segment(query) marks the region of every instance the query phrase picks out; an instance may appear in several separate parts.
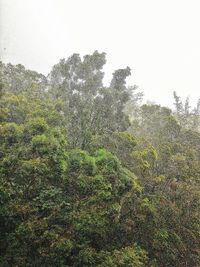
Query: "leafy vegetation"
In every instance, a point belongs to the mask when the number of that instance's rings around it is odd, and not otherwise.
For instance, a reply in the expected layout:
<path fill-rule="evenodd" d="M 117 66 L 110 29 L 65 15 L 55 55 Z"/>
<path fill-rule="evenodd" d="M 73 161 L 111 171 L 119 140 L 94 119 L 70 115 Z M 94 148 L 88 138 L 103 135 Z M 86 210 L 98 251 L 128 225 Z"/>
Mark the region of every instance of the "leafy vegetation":
<path fill-rule="evenodd" d="M 109 86 L 103 86 L 103 67 L 106 62 L 105 53 L 95 52 L 91 55 L 87 55 L 82 58 L 76 53 L 66 60 L 63 59 L 53 67 L 48 77 L 33 71 L 26 70 L 22 65 L 0 64 L 0 208 L 0 266 L 22 266 L 115 267 L 172 267 L 196 267 L 200 266 L 200 104 L 191 110 L 188 98 L 184 104 L 175 92 L 175 111 L 155 104 L 141 104 L 142 93 L 137 91 L 137 86 L 130 87 L 126 86 L 126 79 L 131 73 L 130 68 L 121 69 L 114 72 Z"/>

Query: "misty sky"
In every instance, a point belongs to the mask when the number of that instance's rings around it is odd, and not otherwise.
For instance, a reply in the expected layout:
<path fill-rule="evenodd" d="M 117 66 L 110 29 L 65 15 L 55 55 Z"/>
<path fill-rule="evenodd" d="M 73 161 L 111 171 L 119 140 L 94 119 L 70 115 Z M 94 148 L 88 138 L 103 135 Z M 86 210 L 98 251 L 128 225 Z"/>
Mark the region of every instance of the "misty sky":
<path fill-rule="evenodd" d="M 132 77 L 128 79 L 128 84 L 137 84 L 145 94 L 145 98 L 166 105 L 171 106 L 173 102 L 172 92 L 175 90 L 184 98 L 190 95 L 192 103 L 195 103 L 200 96 L 200 0 L 94 0 L 0 0 L 0 44 L 1 60 L 15 64 L 20 63 L 31 69 L 47 74 L 53 65 L 58 62 L 60 58 L 66 58 L 74 53 L 78 53 L 82 56 L 86 54 L 91 54 L 95 50 L 106 52 L 107 58 L 105 82 L 108 82 L 114 70 L 128 66 L 132 69 Z"/>

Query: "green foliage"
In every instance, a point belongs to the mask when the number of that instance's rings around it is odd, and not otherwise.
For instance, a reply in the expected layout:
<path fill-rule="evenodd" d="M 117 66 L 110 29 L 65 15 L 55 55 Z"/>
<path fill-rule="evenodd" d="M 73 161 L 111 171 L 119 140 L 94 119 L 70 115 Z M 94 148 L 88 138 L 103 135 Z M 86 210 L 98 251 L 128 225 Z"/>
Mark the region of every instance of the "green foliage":
<path fill-rule="evenodd" d="M 69 142 L 72 148 L 77 147 L 85 149 L 89 146 L 93 137 L 97 135 L 109 134 L 126 130 L 131 125 L 128 116 L 124 111 L 126 103 L 132 98 L 134 98 L 134 90 L 130 91 L 126 85 L 126 79 L 130 74 L 130 68 L 120 69 L 114 72 L 112 80 L 109 87 L 103 87 L 103 80 L 104 74 L 101 70 L 106 62 L 105 53 L 100 53 L 96 51 L 91 55 L 84 56 L 82 61 L 78 54 L 75 54 L 68 58 L 67 60 L 63 59 L 53 67 L 49 77 L 50 90 L 54 99 L 60 99 L 64 102 L 63 111 L 67 119 L 68 136 Z"/>
<path fill-rule="evenodd" d="M 114 250 L 113 252 L 109 253 L 105 253 L 105 259 L 103 263 L 99 265 L 96 266 L 100 267 L 125 267 L 123 266 L 132 267 L 139 267 L 146 266 L 147 261 L 147 257 L 145 252 L 140 248 L 138 246 L 134 246 L 132 247 L 127 247 L 123 249 L 119 250 Z"/>
<path fill-rule="evenodd" d="M 40 74 L 35 71 L 26 70 L 24 66 L 20 64 L 16 65 L 8 64 L 7 65 L 2 62 L 0 62 L 0 75 L 3 85 L 3 89 L 4 91 L 14 93 L 14 94 L 27 93 L 28 90 L 32 89 L 32 93 L 37 90 L 39 95 L 40 94 L 44 92 L 45 86 L 47 82 L 46 78 L 44 75 Z"/>
<path fill-rule="evenodd" d="M 47 78 L 40 74 L 25 69 L 22 65 L 0 64 L 0 176 L 0 266 L 18 266 L 119 267 L 130 266 L 134 267 L 179 266 L 200 267 L 200 155 L 199 104 L 192 112 L 187 99 L 184 105 L 175 93 L 176 112 L 158 105 L 139 105 L 142 95 L 135 92 L 136 87 L 126 87 L 126 79 L 130 74 L 130 68 L 120 69 L 114 72 L 110 86 L 104 87 L 102 69 L 106 61 L 105 54 L 96 51 L 91 55 L 86 55 L 83 59 L 77 54 L 56 64 Z"/>

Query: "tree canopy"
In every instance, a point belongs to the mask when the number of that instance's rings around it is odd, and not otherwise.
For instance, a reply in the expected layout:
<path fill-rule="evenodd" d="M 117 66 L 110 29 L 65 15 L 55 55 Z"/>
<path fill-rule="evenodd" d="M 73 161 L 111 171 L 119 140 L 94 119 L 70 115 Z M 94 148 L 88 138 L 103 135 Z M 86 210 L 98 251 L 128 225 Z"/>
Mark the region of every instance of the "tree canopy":
<path fill-rule="evenodd" d="M 190 109 L 189 98 L 184 102 L 174 92 L 175 110 L 155 104 L 142 104 L 142 92 L 138 92 L 137 86 L 127 86 L 126 79 L 132 73 L 129 67 L 115 71 L 108 87 L 103 84 L 103 68 L 106 62 L 106 54 L 96 51 L 91 55 L 86 55 L 82 58 L 77 53 L 53 66 L 47 77 L 34 71 L 26 70 L 25 66 L 0 63 L 0 247 L 0 266 L 6 267 L 13 266 L 26 267 L 30 266 L 103 267 L 182 267 L 200 267 L 200 123 L 199 100 L 196 107 Z"/>

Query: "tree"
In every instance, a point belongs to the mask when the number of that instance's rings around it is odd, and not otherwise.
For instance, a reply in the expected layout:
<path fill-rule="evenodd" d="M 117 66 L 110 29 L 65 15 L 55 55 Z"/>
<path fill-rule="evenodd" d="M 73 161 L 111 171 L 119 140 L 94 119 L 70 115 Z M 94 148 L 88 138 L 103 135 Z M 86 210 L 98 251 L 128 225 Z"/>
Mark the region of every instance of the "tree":
<path fill-rule="evenodd" d="M 1 85 L 0 112 L 0 266 L 30 266 L 109 267 L 131 266 L 136 267 L 179 266 L 195 267 L 200 266 L 200 147 L 199 118 L 199 104 L 192 111 L 188 98 L 184 104 L 175 93 L 176 112 L 156 104 L 141 105 L 142 94 L 136 92 L 136 87 L 126 87 L 126 79 L 130 74 L 130 68 L 120 69 L 114 72 L 110 85 L 106 87 L 103 84 L 103 67 L 105 63 L 105 54 L 96 52 L 91 55 L 85 55 L 82 60 L 77 53 L 55 65 L 47 79 L 36 72 L 29 71 L 20 65 L 2 64 L 0 76 Z"/>
<path fill-rule="evenodd" d="M 129 100 L 131 96 L 131 91 L 126 86 L 126 79 L 130 74 L 130 68 L 122 69 L 118 70 L 113 73 L 113 78 L 109 87 L 103 87 L 103 74 L 102 69 L 106 61 L 105 57 L 105 53 L 100 53 L 96 51 L 91 55 L 84 56 L 82 61 L 78 54 L 74 54 L 70 58 L 61 60 L 60 63 L 54 66 L 49 76 L 49 81 L 51 88 L 52 95 L 56 98 L 61 98 L 64 102 L 64 111 L 66 116 L 68 131 L 68 137 L 70 144 L 74 147 L 78 146 L 84 149 L 90 143 L 92 136 L 100 134 L 109 134 L 116 131 L 124 131 L 129 127 L 130 123 L 128 117 L 124 112 L 125 105 Z"/>
<path fill-rule="evenodd" d="M 20 64 L 16 65 L 9 64 L 5 64 L 2 62 L 0 62 L 0 76 L 1 81 L 4 85 L 4 91 L 16 94 L 22 93 L 26 93 L 32 91 L 31 93 L 34 93 L 34 91 L 38 91 L 38 95 L 44 94 L 47 85 L 47 81 L 45 76 L 36 72 L 36 71 L 27 70 L 24 66 Z"/>
<path fill-rule="evenodd" d="M 175 115 L 177 118 L 179 122 L 184 128 L 191 129 L 197 131 L 199 131 L 200 127 L 200 100 L 198 100 L 196 107 L 195 107 L 191 110 L 190 102 L 188 97 L 186 98 L 185 103 L 182 102 L 179 96 L 178 97 L 175 91 L 174 94 L 175 103 L 174 104 L 176 109 L 175 110 Z"/>

